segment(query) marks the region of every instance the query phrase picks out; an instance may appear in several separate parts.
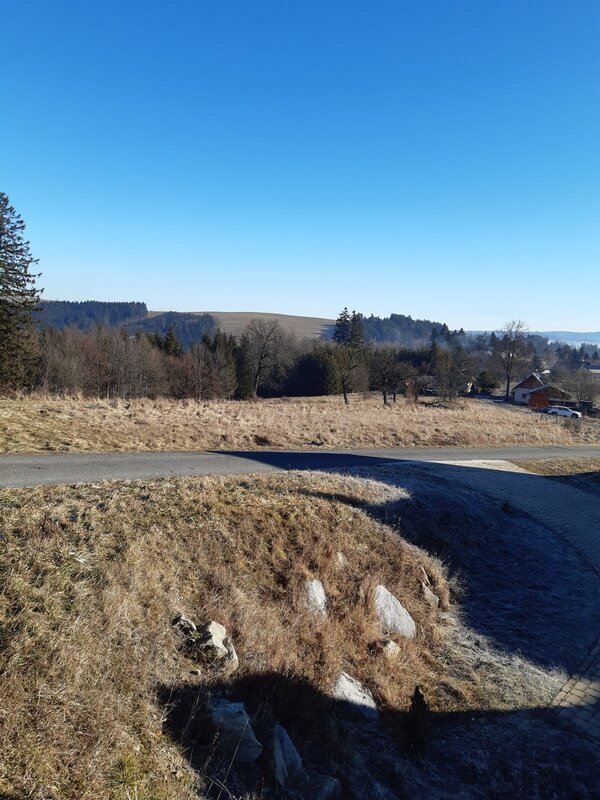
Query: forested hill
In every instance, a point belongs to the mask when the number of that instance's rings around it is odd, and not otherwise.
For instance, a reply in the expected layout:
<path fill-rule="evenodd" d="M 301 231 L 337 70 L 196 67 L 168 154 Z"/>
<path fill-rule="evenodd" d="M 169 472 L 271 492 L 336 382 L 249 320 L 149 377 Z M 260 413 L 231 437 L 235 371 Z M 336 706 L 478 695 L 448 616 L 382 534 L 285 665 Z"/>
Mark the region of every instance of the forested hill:
<path fill-rule="evenodd" d="M 62 301 L 41 300 L 40 308 L 35 315 L 39 325 L 59 329 L 73 327 L 83 330 L 88 330 L 99 325 L 111 327 L 123 325 L 136 320 L 142 320 L 146 318 L 148 313 L 146 304 L 142 302 Z"/>
<path fill-rule="evenodd" d="M 38 326 L 59 329 L 73 327 L 83 331 L 91 330 L 98 326 L 122 328 L 132 335 L 139 331 L 143 333 L 159 333 L 164 336 L 170 327 L 185 349 L 201 339 L 204 333 L 214 334 L 217 327 L 215 319 L 209 314 L 196 315 L 191 313 L 169 312 L 149 315 L 146 303 L 141 302 L 65 301 L 42 301 L 35 315 Z"/>
<path fill-rule="evenodd" d="M 213 336 L 217 329 L 216 319 L 210 314 L 200 314 L 180 312 L 165 312 L 150 316 L 145 319 L 137 320 L 129 323 L 124 326 L 129 333 L 134 334 L 138 331 L 145 333 L 158 333 L 164 336 L 171 329 L 185 350 L 195 343 L 200 341 L 205 333 Z"/>
<path fill-rule="evenodd" d="M 382 318 L 374 316 L 363 317 L 365 340 L 369 342 L 397 344 L 409 346 L 427 343 L 430 339 L 433 328 L 439 330 L 446 327 L 440 323 L 427 320 L 414 319 L 410 316 L 399 314 L 392 314 L 388 317 Z"/>
<path fill-rule="evenodd" d="M 97 326 L 120 327 L 133 335 L 136 331 L 165 334 L 170 326 L 185 349 L 202 338 L 204 333 L 213 334 L 222 320 L 209 313 L 163 312 L 159 313 L 149 312 L 144 302 L 63 301 L 53 300 L 48 301 L 42 300 L 40 310 L 35 314 L 39 326 L 60 329 L 75 327 L 82 331 L 91 330 Z M 374 316 L 362 317 L 366 342 L 385 343 L 407 346 L 414 346 L 429 343 L 433 329 L 447 330 L 446 326 L 429 320 L 420 320 L 401 314 L 393 314 L 384 318 Z M 289 317 L 290 324 L 284 314 L 280 320 L 283 328 L 293 330 L 302 338 L 310 328 L 311 334 L 317 322 L 325 332 L 322 337 L 329 340 L 334 327 L 325 325 L 330 320 L 316 320 L 300 317 Z M 274 315 L 248 314 L 227 315 L 243 318 L 246 324 L 251 318 L 274 317 Z M 298 321 L 307 322 L 300 331 Z M 241 331 L 236 331 L 236 335 L 240 335 Z"/>

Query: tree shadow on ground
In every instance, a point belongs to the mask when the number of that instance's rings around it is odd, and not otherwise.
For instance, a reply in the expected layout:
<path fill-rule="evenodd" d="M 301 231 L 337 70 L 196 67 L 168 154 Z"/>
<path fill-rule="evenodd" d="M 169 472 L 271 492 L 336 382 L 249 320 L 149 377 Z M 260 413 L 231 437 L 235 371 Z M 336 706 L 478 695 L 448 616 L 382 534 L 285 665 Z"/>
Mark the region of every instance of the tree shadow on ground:
<path fill-rule="evenodd" d="M 383 710 L 377 720 L 366 719 L 355 705 L 333 699 L 299 677 L 269 673 L 260 673 L 209 686 L 160 686 L 158 700 L 166 709 L 166 731 L 183 750 L 191 765 L 204 779 L 208 797 L 238 797 L 247 792 L 256 792 L 259 797 L 313 797 L 307 782 L 287 787 L 288 794 L 275 787 L 271 742 L 275 723 L 283 725 L 298 751 L 307 776 L 328 776 L 341 782 L 342 797 L 351 800 L 411 798 L 572 798 L 591 799 L 595 794 L 599 762 L 592 743 L 577 736 L 566 737 L 563 731 L 549 722 L 546 713 L 538 711 L 442 713 Z M 245 704 L 253 730 L 264 751 L 255 762 L 240 765 L 230 747 L 224 746 L 204 713 L 209 698 L 214 695 Z"/>

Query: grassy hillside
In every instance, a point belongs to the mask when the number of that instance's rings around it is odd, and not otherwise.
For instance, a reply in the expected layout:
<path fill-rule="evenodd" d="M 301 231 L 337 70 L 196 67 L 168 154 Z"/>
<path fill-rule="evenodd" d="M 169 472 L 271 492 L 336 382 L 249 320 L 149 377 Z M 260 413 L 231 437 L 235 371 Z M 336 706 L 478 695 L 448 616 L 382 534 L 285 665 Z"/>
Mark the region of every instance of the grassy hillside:
<path fill-rule="evenodd" d="M 335 319 L 320 318 L 261 312 L 224 312 L 209 311 L 205 312 L 192 312 L 198 315 L 207 314 L 214 318 L 218 327 L 224 332 L 239 337 L 243 332 L 246 326 L 254 319 L 262 319 L 268 322 L 278 321 L 284 330 L 291 332 L 299 338 L 319 339 L 329 329 L 335 324 Z M 162 312 L 148 312 L 153 316 Z"/>
<path fill-rule="evenodd" d="M 379 782 L 410 798 L 542 796 L 547 779 L 560 794 L 577 774 L 578 798 L 593 797 L 593 752 L 545 726 L 528 710 L 548 703 L 566 678 L 559 670 L 529 661 L 509 645 L 512 626 L 522 627 L 517 605 L 525 598 L 527 624 L 538 638 L 544 625 L 561 636 L 555 617 L 562 612 L 546 599 L 556 581 L 553 561 L 547 571 L 539 554 L 548 552 L 549 539 L 526 519 L 507 518 L 491 499 L 440 488 L 440 482 L 390 468 L 378 472 L 378 481 L 317 473 L 136 482 L 0 491 L 4 535 L 0 564 L 0 796 L 36 800 L 189 800 L 207 797 L 265 797 L 270 767 L 267 756 L 253 768 L 240 771 L 203 729 L 201 710 L 206 699 L 216 693 L 246 703 L 256 735 L 265 743 L 275 719 L 287 728 L 307 769 L 340 778 L 347 799 L 364 800 Z M 239 669 L 227 679 L 189 654 L 171 623 L 179 611 L 199 622 L 212 618 L 226 626 L 239 656 Z M 394 638 L 399 647 L 395 659 L 381 651 L 382 631 L 373 613 L 372 598 L 376 583 L 383 583 L 400 599 L 418 624 L 415 639 Z M 370 689 L 382 716 L 377 724 L 360 722 L 331 697 L 332 683 L 343 669 Z M 427 759 L 411 757 L 416 729 L 409 708 L 417 685 L 427 702 Z M 459 603 L 472 576 L 483 581 L 470 599 L 469 621 L 492 620 L 507 651 L 462 621 Z M 443 546 L 447 559 L 462 558 L 463 579 L 451 578 L 445 566 L 408 541 L 422 539 L 424 525 L 427 539 Z M 305 606 L 305 580 L 322 579 L 329 599 L 326 619 L 314 617 Z M 562 585 L 588 603 L 580 571 L 561 550 Z M 535 594 L 528 594 L 522 577 L 511 587 L 515 567 L 498 569 L 498 556 L 534 569 Z M 423 579 L 440 598 L 439 610 L 425 601 Z M 487 599 L 485 583 L 507 584 Z M 417 502 L 397 482 L 407 479 Z M 565 646 L 553 650 L 560 663 Z"/>
<path fill-rule="evenodd" d="M 36 395 L 29 395 L 16 399 L 0 398 L 0 452 L 175 450 L 345 447 L 557 445 L 596 444 L 600 442 L 600 425 L 588 420 L 574 422 L 562 418 L 514 411 L 473 400 L 465 400 L 446 408 L 430 401 L 416 405 L 400 400 L 396 405 L 384 408 L 379 398 L 353 397 L 349 408 L 337 397 L 262 400 L 258 402 L 150 400 L 112 401 Z"/>
<path fill-rule="evenodd" d="M 446 603 L 449 593 L 442 567 L 410 545 L 390 538 L 386 529 L 343 500 L 351 496 L 356 504 L 380 498 L 379 487 L 322 476 L 290 476 L 271 480 L 204 479 L 0 493 L 11 531 L 3 545 L 0 606 L 3 649 L 0 658 L 0 793 L 39 798 L 53 797 L 68 798 L 192 798 L 202 786 L 167 733 L 159 688 L 194 689 L 216 680 L 183 653 L 170 622 L 179 610 L 196 619 L 216 619 L 228 628 L 242 663 L 237 680 L 255 673 L 293 675 L 325 693 L 341 667 L 368 681 L 385 706 L 407 708 L 416 683 L 432 688 L 444 678 L 445 666 L 434 655 L 440 641 L 433 610 L 419 594 L 422 566 Z M 419 638 L 406 643 L 402 658 L 393 664 L 369 656 L 367 645 L 381 637 L 364 596 L 381 580 L 398 593 L 419 625 Z M 317 576 L 326 584 L 331 608 L 326 628 L 307 613 L 302 600 L 304 580 Z M 350 566 L 340 572 L 336 553 L 342 551 Z"/>

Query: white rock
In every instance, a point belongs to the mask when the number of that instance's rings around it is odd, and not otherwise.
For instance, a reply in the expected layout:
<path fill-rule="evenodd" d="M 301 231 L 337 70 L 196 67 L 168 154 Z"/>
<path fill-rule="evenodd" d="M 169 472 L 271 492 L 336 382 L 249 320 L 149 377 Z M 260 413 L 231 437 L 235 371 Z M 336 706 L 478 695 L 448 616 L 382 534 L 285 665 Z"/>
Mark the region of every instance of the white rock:
<path fill-rule="evenodd" d="M 243 703 L 239 702 L 231 702 L 223 698 L 215 697 L 210 700 L 208 707 L 208 716 L 219 735 L 217 745 L 234 754 L 235 760 L 241 763 L 248 763 L 253 762 L 261 756 L 263 748 L 254 735 L 250 720 Z"/>
<path fill-rule="evenodd" d="M 432 608 L 438 608 L 440 602 L 439 598 L 429 587 L 425 582 L 421 582 L 422 589 L 422 593 L 425 600 Z"/>
<path fill-rule="evenodd" d="M 349 563 L 347 559 L 344 554 L 340 551 L 338 551 L 336 557 L 335 565 L 337 570 L 342 570 L 348 567 Z"/>
<path fill-rule="evenodd" d="M 275 780 L 280 787 L 284 788 L 288 782 L 292 781 L 299 775 L 302 770 L 302 762 L 300 757 L 286 730 L 281 725 L 275 725 L 273 732 L 273 764 Z"/>
<path fill-rule="evenodd" d="M 377 718 L 378 714 L 375 703 L 371 692 L 356 679 L 344 672 L 341 672 L 333 688 L 333 697 L 338 700 L 352 704 L 356 710 L 366 717 L 372 719 Z"/>
<path fill-rule="evenodd" d="M 224 641 L 227 636 L 226 628 L 218 622 L 210 621 L 200 627 L 195 644 L 196 649 L 202 651 L 209 657 L 217 659 L 226 657 L 228 653 Z"/>
<path fill-rule="evenodd" d="M 383 652 L 385 656 L 391 659 L 395 658 L 399 655 L 400 651 L 400 647 L 395 641 L 391 640 L 387 640 L 383 646 Z"/>
<path fill-rule="evenodd" d="M 325 617 L 327 612 L 326 610 L 327 602 L 325 591 L 322 582 L 317 579 L 314 580 L 306 581 L 306 605 L 310 612 L 320 616 Z"/>
<path fill-rule="evenodd" d="M 221 669 L 225 669 L 230 673 L 237 668 L 239 661 L 234 647 L 228 636 L 225 627 L 216 621 L 209 621 L 199 628 L 193 639 L 193 650 L 204 659 L 209 661 Z"/>
<path fill-rule="evenodd" d="M 393 595 L 382 585 L 378 585 L 375 589 L 374 596 L 375 610 L 378 618 L 382 625 L 384 630 L 390 633 L 395 633 L 408 638 L 413 638 L 416 633 L 416 624 L 411 616 L 394 595 Z"/>

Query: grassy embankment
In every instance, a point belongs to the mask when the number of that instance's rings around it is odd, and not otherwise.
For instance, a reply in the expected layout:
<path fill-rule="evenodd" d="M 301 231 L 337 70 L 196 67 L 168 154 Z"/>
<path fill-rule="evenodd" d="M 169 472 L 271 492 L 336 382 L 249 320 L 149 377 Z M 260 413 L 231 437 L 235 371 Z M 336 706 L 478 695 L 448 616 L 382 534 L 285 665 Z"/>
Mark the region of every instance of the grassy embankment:
<path fill-rule="evenodd" d="M 155 400 L 112 401 L 40 396 L 0 399 L 0 452 L 111 451 L 300 448 L 330 447 L 469 446 L 526 446 L 600 444 L 600 425 L 584 420 L 576 422 L 534 414 L 518 413 L 477 401 L 462 400 L 448 408 L 432 402 L 423 402 L 416 406 L 403 400 L 386 409 L 378 398 L 353 397 L 350 407 L 345 407 L 338 397 L 268 400 L 251 403 L 228 401 L 197 403 L 191 401 Z"/>
<path fill-rule="evenodd" d="M 546 459 L 519 461 L 518 466 L 539 475 L 555 479 L 572 486 L 594 494 L 600 495 L 600 459 L 590 458 L 561 458 L 559 459 Z"/>
<path fill-rule="evenodd" d="M 214 678 L 186 656 L 170 622 L 180 610 L 199 622 L 213 618 L 226 625 L 241 659 L 236 682 L 274 675 L 289 686 L 294 680 L 296 717 L 330 694 L 332 682 L 342 668 L 367 684 L 383 712 L 406 715 L 415 686 L 420 685 L 433 712 L 530 706 L 540 692 L 544 703 L 563 679 L 536 671 L 527 679 L 511 666 L 482 669 L 482 657 L 491 668 L 495 660 L 478 635 L 476 645 L 456 644 L 462 627 L 456 615 L 440 613 L 425 602 L 420 583 L 426 573 L 443 609 L 454 608 L 453 590 L 444 567 L 372 516 L 375 506 L 411 502 L 404 489 L 374 481 L 314 473 L 273 476 L 171 480 L 0 491 L 2 530 L 0 617 L 0 795 L 35 798 L 185 799 L 202 796 L 213 765 L 189 766 L 195 754 L 183 751 L 168 728 L 166 706 L 173 695 L 209 689 Z M 380 581 L 396 594 L 417 622 L 417 638 L 400 640 L 400 655 L 391 661 L 373 646 L 382 636 L 371 606 L 372 589 Z M 329 609 L 326 621 L 315 619 L 304 606 L 304 581 L 319 576 L 327 590 Z M 333 741 L 327 747 L 344 775 L 358 754 L 355 735 L 346 749 Z M 320 753 L 329 734 L 325 724 L 312 744 Z M 277 680 L 268 691 L 269 703 L 277 693 Z M 497 688 L 507 679 L 516 692 Z M 300 746 L 310 753 L 310 734 Z M 545 689 L 534 688 L 539 676 Z"/>

